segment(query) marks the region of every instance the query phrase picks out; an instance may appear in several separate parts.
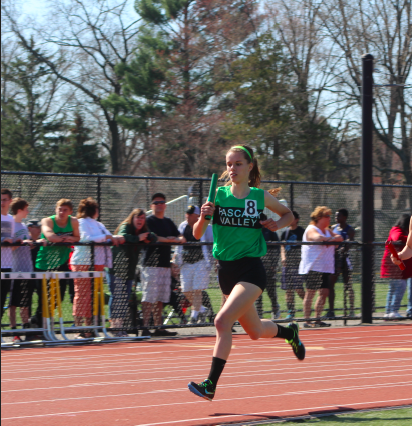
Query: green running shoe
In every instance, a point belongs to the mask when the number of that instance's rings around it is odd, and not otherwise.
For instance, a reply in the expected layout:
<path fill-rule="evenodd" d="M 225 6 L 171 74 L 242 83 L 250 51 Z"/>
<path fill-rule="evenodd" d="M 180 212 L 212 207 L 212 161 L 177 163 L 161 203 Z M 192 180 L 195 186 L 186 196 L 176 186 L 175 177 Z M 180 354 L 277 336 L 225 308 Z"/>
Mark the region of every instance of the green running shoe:
<path fill-rule="evenodd" d="M 207 379 L 197 385 L 195 382 L 190 382 L 188 385 L 188 389 L 193 393 L 198 396 L 203 398 L 211 402 L 213 400 L 215 393 L 216 388 L 213 386 L 212 382 L 208 379 Z"/>
<path fill-rule="evenodd" d="M 304 360 L 305 358 L 305 348 L 302 342 L 300 341 L 299 336 L 299 326 L 295 323 L 289 323 L 287 327 L 293 330 L 294 331 L 294 335 L 293 339 L 289 340 L 284 340 L 291 345 L 294 353 L 298 359 L 299 360 Z"/>

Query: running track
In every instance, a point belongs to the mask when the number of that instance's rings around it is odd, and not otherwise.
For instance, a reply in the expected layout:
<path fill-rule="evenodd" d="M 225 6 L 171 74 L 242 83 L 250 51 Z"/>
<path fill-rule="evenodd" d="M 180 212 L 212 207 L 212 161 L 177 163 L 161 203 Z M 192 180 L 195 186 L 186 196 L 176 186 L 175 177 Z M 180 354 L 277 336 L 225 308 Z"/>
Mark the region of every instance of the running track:
<path fill-rule="evenodd" d="M 307 348 L 307 359 L 302 362 L 297 361 L 288 345 L 279 339 L 252 341 L 245 335 L 234 336 L 232 353 L 220 381 L 215 401 L 211 403 L 197 397 L 186 390 L 189 380 L 201 381 L 206 377 L 209 369 L 214 338 L 208 337 L 150 341 L 135 343 L 126 342 L 94 346 L 41 348 L 2 351 L 2 425 L 111 425 L 173 425 L 212 425 L 345 410 L 412 404 L 412 325 L 394 325 L 331 329 L 302 330 L 300 335 Z"/>

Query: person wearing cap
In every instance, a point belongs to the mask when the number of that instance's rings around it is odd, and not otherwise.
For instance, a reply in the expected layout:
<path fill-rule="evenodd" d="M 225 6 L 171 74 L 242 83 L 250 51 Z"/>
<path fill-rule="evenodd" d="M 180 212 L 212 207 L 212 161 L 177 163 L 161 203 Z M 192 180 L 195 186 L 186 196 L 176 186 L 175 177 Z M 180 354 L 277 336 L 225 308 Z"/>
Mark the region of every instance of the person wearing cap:
<path fill-rule="evenodd" d="M 149 327 L 152 314 L 154 323 L 157 328 L 153 335 L 169 337 L 178 334 L 175 332 L 170 332 L 165 329 L 161 329 L 163 304 L 169 303 L 171 294 L 171 245 L 166 245 L 162 246 L 149 246 L 146 251 L 146 254 L 141 272 L 142 290 L 142 305 L 144 326 Z M 155 233 L 159 242 L 166 242 L 178 244 L 186 242 L 171 219 L 165 216 L 166 207 L 166 196 L 161 193 L 156 193 L 152 196 L 151 207 L 153 214 L 147 217 L 146 221 L 149 231 Z"/>
<path fill-rule="evenodd" d="M 198 320 L 199 313 L 204 315 L 207 309 L 202 304 L 202 292 L 208 287 L 210 279 L 211 264 L 211 246 L 186 245 L 177 247 L 174 258 L 175 263 L 180 267 L 180 278 L 183 293 L 192 305 L 191 311 L 190 324 L 195 324 Z M 200 214 L 200 207 L 191 205 L 185 213 L 186 220 L 179 225 L 178 229 L 187 242 L 213 242 L 213 233 L 212 226 L 209 224 L 200 240 L 196 239 L 193 235 L 193 226 L 198 221 Z"/>

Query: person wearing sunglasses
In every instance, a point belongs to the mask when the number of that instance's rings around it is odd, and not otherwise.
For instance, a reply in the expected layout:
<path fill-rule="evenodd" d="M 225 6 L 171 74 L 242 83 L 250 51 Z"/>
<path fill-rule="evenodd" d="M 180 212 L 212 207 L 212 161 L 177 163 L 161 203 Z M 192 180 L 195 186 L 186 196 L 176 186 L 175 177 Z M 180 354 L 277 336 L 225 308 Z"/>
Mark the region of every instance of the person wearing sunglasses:
<path fill-rule="evenodd" d="M 312 301 L 317 291 L 319 291 L 319 295 L 315 304 L 315 314 L 316 318 L 321 318 L 324 305 L 329 293 L 329 279 L 330 275 L 335 273 L 335 265 L 334 256 L 337 245 L 303 245 L 301 251 L 301 261 L 299 267 L 299 275 L 305 275 L 307 289 L 303 303 L 304 307 L 304 314 L 306 319 L 310 318 Z M 303 236 L 302 242 L 322 242 L 333 241 L 340 242 L 344 240 L 341 235 L 335 233 L 329 229 L 332 210 L 325 206 L 319 206 L 310 214 L 311 221 Z M 319 319 L 314 322 L 308 320 L 304 323 L 304 327 L 308 328 L 315 327 L 329 327 L 331 324 L 324 323 Z"/>
<path fill-rule="evenodd" d="M 169 303 L 171 294 L 171 245 L 163 246 L 150 246 L 147 249 L 141 276 L 143 293 L 142 298 L 142 305 L 144 326 L 149 327 L 151 316 L 153 315 L 154 326 L 159 328 L 162 324 L 162 312 L 164 304 Z M 182 243 L 186 241 L 177 228 L 174 222 L 169 218 L 164 215 L 167 207 L 166 202 L 166 196 L 161 193 L 155 193 L 152 197 L 151 206 L 152 214 L 146 218 L 147 228 L 157 236 L 159 242 L 163 242 Z M 157 328 L 153 335 L 156 336 L 173 336 L 178 333 L 163 329 Z"/>

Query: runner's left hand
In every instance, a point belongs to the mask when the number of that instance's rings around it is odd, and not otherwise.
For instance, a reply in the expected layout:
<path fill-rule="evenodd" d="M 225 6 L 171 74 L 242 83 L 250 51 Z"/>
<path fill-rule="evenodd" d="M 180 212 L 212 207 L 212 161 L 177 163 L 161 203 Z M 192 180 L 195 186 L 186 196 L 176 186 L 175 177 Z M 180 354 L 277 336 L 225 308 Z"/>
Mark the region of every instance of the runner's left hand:
<path fill-rule="evenodd" d="M 269 219 L 262 221 L 260 221 L 260 224 L 268 229 L 273 232 L 277 231 L 278 229 L 278 227 L 277 222 L 270 218 Z"/>

